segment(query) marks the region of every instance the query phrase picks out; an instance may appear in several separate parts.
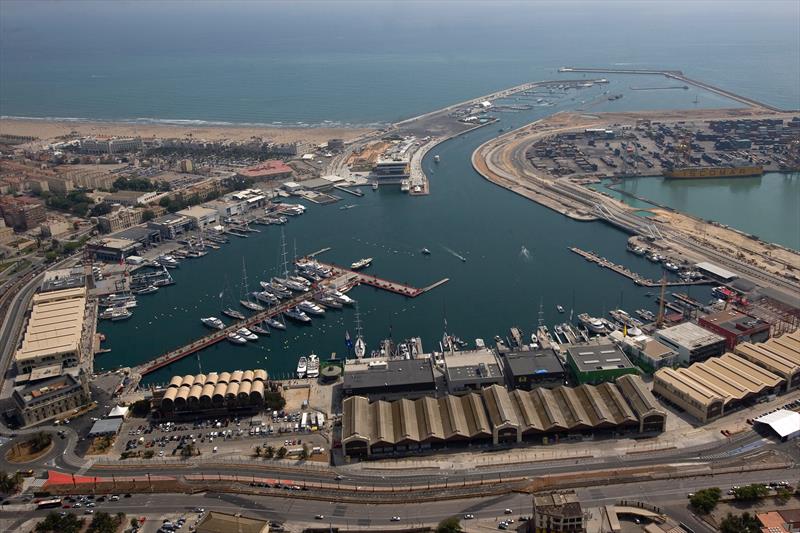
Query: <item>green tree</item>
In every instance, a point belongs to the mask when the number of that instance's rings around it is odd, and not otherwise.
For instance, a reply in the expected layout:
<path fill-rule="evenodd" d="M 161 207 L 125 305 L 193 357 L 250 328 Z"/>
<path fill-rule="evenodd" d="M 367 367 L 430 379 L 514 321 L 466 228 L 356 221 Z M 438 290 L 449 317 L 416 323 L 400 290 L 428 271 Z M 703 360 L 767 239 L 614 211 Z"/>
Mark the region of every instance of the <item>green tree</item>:
<path fill-rule="evenodd" d="M 55 512 L 50 512 L 45 518 L 36 525 L 35 530 L 38 533 L 77 533 L 82 529 L 84 521 L 78 518 L 72 512 L 62 516 Z"/>
<path fill-rule="evenodd" d="M 459 518 L 455 516 L 451 516 L 440 521 L 436 528 L 436 533 L 458 533 L 462 531 Z"/>
<path fill-rule="evenodd" d="M 267 446 L 264 452 L 264 457 L 270 459 L 274 457 L 276 452 L 274 447 L 272 446 Z"/>
<path fill-rule="evenodd" d="M 721 521 L 720 526 L 721 533 L 760 533 L 761 529 L 759 520 L 747 512 L 746 512 L 741 515 L 734 515 L 730 513 Z"/>
<path fill-rule="evenodd" d="M 149 209 L 145 209 L 142 213 L 142 221 L 145 222 L 149 221 L 155 218 L 155 213 L 151 210 Z"/>
<path fill-rule="evenodd" d="M 776 492 L 776 498 L 782 503 L 787 503 L 792 496 L 792 492 L 789 488 L 783 487 L 779 487 Z"/>
<path fill-rule="evenodd" d="M 699 490 L 690 498 L 690 504 L 693 508 L 702 513 L 709 513 L 715 508 L 721 497 L 721 490 L 717 487 Z"/>
<path fill-rule="evenodd" d="M 286 456 L 288 450 L 283 446 L 282 446 L 277 450 L 276 454 L 277 458 L 281 459 L 282 458 Z"/>
<path fill-rule="evenodd" d="M 306 458 L 307 460 L 310 455 L 310 451 L 307 443 L 303 443 L 302 448 L 301 456 L 300 457 L 305 460 Z"/>
<path fill-rule="evenodd" d="M 133 529 L 138 529 L 139 525 L 139 523 L 138 519 L 134 517 L 130 519 L 130 527 Z"/>
<path fill-rule="evenodd" d="M 100 511 L 95 514 L 89 527 L 87 530 L 88 533 L 115 533 L 123 522 L 125 517 L 125 513 L 118 513 L 117 515 L 113 516 L 108 513 Z"/>
<path fill-rule="evenodd" d="M 7 494 L 12 494 L 16 492 L 22 482 L 23 477 L 21 473 L 17 472 L 12 475 L 10 475 L 5 472 L 0 472 L 0 493 Z"/>
<path fill-rule="evenodd" d="M 101 216 L 110 213 L 112 209 L 111 205 L 107 202 L 103 201 L 93 206 L 90 211 L 90 216 Z"/>
<path fill-rule="evenodd" d="M 734 499 L 738 501 L 753 501 L 768 495 L 769 490 L 764 484 L 751 484 L 734 489 Z"/>
<path fill-rule="evenodd" d="M 261 446 L 256 446 L 254 450 L 254 453 L 255 457 L 260 457 L 262 452 L 262 450 Z"/>
<path fill-rule="evenodd" d="M 149 449 L 145 451 L 144 450 L 143 456 L 145 459 L 149 459 L 153 458 L 155 454 L 154 450 L 150 449 Z"/>

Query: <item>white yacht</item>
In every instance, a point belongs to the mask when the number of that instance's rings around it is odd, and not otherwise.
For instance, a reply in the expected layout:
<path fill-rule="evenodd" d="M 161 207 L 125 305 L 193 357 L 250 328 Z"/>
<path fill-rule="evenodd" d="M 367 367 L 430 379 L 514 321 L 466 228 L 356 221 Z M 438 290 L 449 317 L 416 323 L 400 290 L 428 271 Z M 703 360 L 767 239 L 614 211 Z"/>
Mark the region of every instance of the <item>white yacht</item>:
<path fill-rule="evenodd" d="M 307 323 L 311 321 L 310 317 L 297 307 L 293 307 L 284 311 L 285 316 L 292 319 L 300 322 Z"/>
<path fill-rule="evenodd" d="M 232 332 L 227 335 L 227 337 L 228 341 L 234 344 L 241 345 L 247 344 L 247 340 L 237 334 Z"/>
<path fill-rule="evenodd" d="M 313 354 L 310 354 L 307 359 L 307 364 L 306 377 L 311 378 L 318 378 L 319 374 L 320 363 L 317 355 Z"/>
<path fill-rule="evenodd" d="M 312 302 L 308 300 L 304 300 L 298 303 L 297 308 L 306 313 L 314 315 L 321 316 L 325 314 L 325 310 L 321 306 L 317 305 Z"/>
<path fill-rule="evenodd" d="M 258 340 L 258 336 L 245 327 L 237 329 L 236 334 L 245 339 L 249 341 L 254 341 Z"/>
<path fill-rule="evenodd" d="M 371 265 L 373 258 L 363 258 L 350 264 L 352 270 L 359 270 L 367 267 Z"/>
<path fill-rule="evenodd" d="M 600 335 L 608 333 L 608 329 L 602 319 L 594 317 L 592 317 L 586 313 L 581 313 L 577 317 L 581 324 L 591 333 Z"/>
<path fill-rule="evenodd" d="M 343 304 L 350 305 L 354 304 L 355 300 L 351 298 L 345 294 L 337 290 L 334 289 L 327 291 L 327 293 Z"/>
<path fill-rule="evenodd" d="M 356 340 L 354 346 L 354 351 L 356 358 L 361 359 L 366 355 L 366 346 L 365 342 L 362 337 L 359 336 Z"/>
<path fill-rule="evenodd" d="M 282 322 L 279 320 L 275 318 L 265 318 L 264 323 L 270 327 L 275 329 L 284 330 L 286 329 L 286 325 Z"/>
<path fill-rule="evenodd" d="M 305 356 L 301 356 L 298 361 L 297 369 L 296 370 L 298 378 L 304 378 L 306 374 L 307 368 L 307 359 Z"/>
<path fill-rule="evenodd" d="M 204 317 L 206 318 L 201 318 L 201 322 L 206 326 L 215 329 L 219 330 L 224 329 L 225 325 L 219 318 L 215 317 Z"/>

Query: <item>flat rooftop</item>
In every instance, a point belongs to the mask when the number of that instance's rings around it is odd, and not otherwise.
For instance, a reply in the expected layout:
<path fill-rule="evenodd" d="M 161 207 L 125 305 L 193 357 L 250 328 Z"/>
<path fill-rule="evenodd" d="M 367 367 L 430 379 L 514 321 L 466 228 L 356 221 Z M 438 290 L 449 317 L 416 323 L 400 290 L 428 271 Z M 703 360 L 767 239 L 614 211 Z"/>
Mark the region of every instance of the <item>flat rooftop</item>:
<path fill-rule="evenodd" d="M 106 237 L 102 237 L 100 238 L 96 238 L 89 242 L 91 246 L 117 250 L 123 250 L 140 245 L 138 243 L 132 240 L 124 238 Z"/>
<path fill-rule="evenodd" d="M 512 376 L 555 374 L 563 373 L 564 369 L 554 350 L 550 349 L 519 352 L 510 352 L 503 355 L 506 363 L 506 367 Z"/>
<path fill-rule="evenodd" d="M 451 353 L 445 353 L 444 358 L 448 381 L 452 382 L 459 381 L 472 381 L 476 379 L 490 379 L 502 378 L 503 372 L 499 360 L 492 350 L 486 348 L 466 351 L 458 351 Z"/>
<path fill-rule="evenodd" d="M 239 169 L 236 173 L 242 176 L 253 178 L 261 178 L 287 174 L 293 172 L 293 169 L 281 160 L 267 160 L 250 167 Z"/>
<path fill-rule="evenodd" d="M 85 288 L 75 288 L 38 294 L 34 296 L 31 315 L 24 333 L 22 345 L 15 354 L 15 359 L 19 361 L 50 355 L 57 355 L 78 350 L 83 326 L 86 303 Z"/>
<path fill-rule="evenodd" d="M 410 360 L 394 360 L 386 361 L 384 365 L 377 365 L 370 367 L 366 364 L 349 364 L 345 365 L 344 382 L 344 390 L 393 386 L 408 386 L 429 384 L 432 388 L 434 384 L 434 379 L 431 361 L 427 359 L 412 359 Z"/>
<path fill-rule="evenodd" d="M 715 264 L 707 262 L 700 262 L 695 265 L 697 269 L 709 274 L 722 280 L 728 281 L 735 279 L 739 276 L 738 275 Z"/>
<path fill-rule="evenodd" d="M 566 347 L 569 357 L 574 361 L 575 365 L 580 372 L 589 372 L 616 369 L 629 368 L 633 368 L 633 365 L 628 358 L 617 346 L 610 342 L 596 342 L 583 344 L 569 345 Z"/>
<path fill-rule="evenodd" d="M 691 322 L 686 322 L 681 324 L 660 330 L 656 332 L 657 336 L 674 344 L 692 350 L 725 341 L 723 337 L 707 330 L 698 325 Z"/>
<path fill-rule="evenodd" d="M 770 327 L 768 323 L 762 320 L 733 310 L 724 310 L 701 317 L 704 321 L 708 322 L 735 334 L 744 334 L 755 329 L 761 329 Z"/>

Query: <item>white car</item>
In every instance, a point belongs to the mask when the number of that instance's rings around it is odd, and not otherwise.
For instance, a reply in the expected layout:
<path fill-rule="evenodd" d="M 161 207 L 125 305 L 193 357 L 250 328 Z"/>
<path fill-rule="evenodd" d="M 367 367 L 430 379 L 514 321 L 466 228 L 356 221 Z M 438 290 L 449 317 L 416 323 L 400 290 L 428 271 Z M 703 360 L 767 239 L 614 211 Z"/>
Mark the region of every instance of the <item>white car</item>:
<path fill-rule="evenodd" d="M 462 517 L 466 520 L 470 520 L 475 518 L 473 514 L 466 514 Z"/>
<path fill-rule="evenodd" d="M 509 515 L 513 513 L 512 509 L 508 508 L 507 507 L 504 511 L 504 514 Z"/>
<path fill-rule="evenodd" d="M 215 446 L 212 451 L 213 453 L 217 453 L 218 449 L 218 448 L 219 447 Z"/>
<path fill-rule="evenodd" d="M 401 521 L 401 518 L 398 516 L 392 516 L 391 519 L 392 522 L 397 522 Z"/>

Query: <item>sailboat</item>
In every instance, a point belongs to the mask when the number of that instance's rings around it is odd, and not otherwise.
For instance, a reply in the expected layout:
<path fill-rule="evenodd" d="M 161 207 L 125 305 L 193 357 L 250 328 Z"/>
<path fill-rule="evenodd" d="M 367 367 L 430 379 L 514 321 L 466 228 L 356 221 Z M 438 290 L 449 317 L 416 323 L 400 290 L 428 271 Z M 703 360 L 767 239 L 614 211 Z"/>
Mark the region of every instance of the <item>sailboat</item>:
<path fill-rule="evenodd" d="M 363 330 L 361 324 L 358 302 L 356 300 L 355 307 L 356 333 L 356 339 L 354 345 L 354 352 L 357 359 L 361 359 L 365 357 L 366 351 L 366 344 L 363 338 Z"/>
<path fill-rule="evenodd" d="M 223 300 L 225 289 L 219 293 L 220 305 L 222 314 L 237 320 L 245 320 L 245 315 L 239 311 L 234 309 L 229 306 L 224 306 Z"/>
<path fill-rule="evenodd" d="M 266 309 L 264 307 L 250 300 L 250 295 L 247 291 L 248 284 L 246 270 L 245 262 L 244 257 L 242 261 L 243 265 L 243 285 L 242 289 L 243 293 L 243 299 L 240 300 L 240 304 L 244 307 L 254 311 L 263 311 Z"/>

